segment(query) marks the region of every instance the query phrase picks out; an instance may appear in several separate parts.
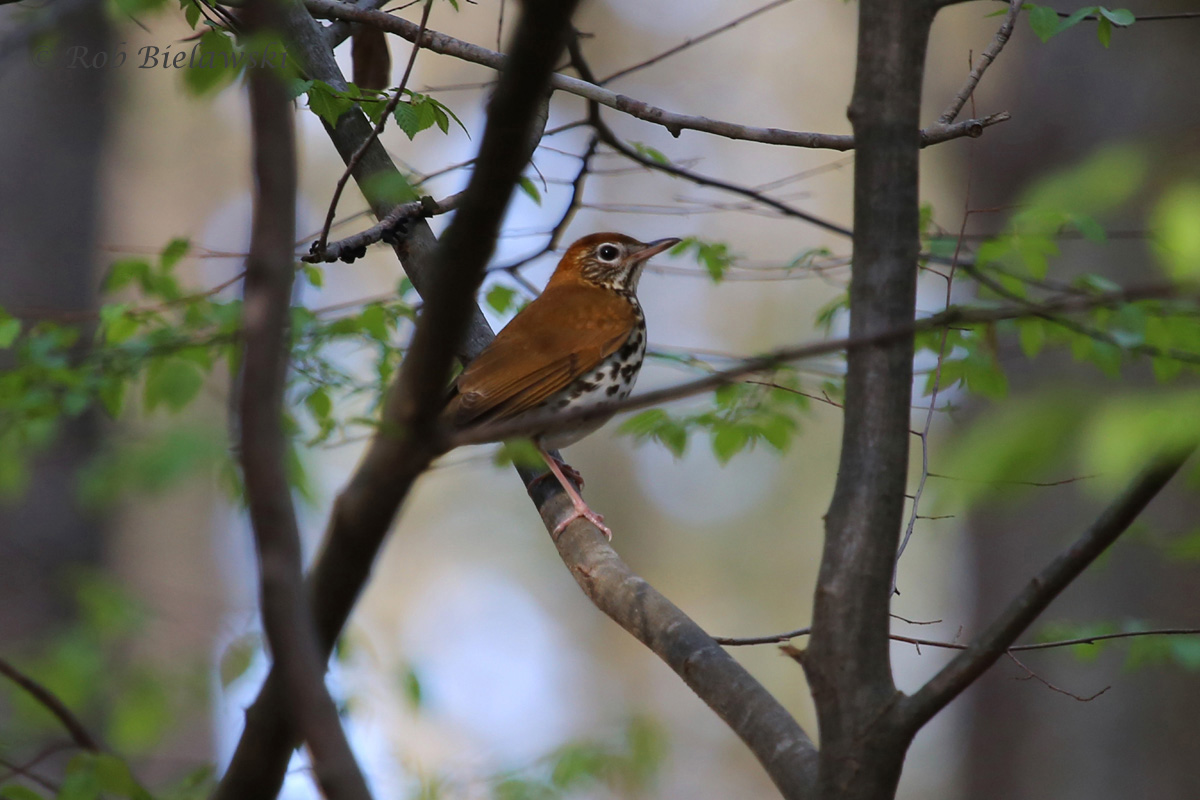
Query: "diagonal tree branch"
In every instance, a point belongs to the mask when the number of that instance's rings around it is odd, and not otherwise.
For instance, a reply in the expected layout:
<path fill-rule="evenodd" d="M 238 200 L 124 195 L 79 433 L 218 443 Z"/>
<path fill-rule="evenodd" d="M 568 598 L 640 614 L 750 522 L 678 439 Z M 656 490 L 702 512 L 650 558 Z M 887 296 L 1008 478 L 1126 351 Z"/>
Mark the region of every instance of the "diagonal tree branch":
<path fill-rule="evenodd" d="M 667 663 L 750 748 L 785 798 L 812 798 L 818 772 L 816 747 L 785 708 L 688 616 L 634 572 L 619 557 L 606 538 L 593 524 L 581 519 L 570 524 L 555 541 L 558 553 L 581 588 L 597 607 Z M 542 481 L 530 490 L 548 530 L 553 531 L 559 519 L 572 508 L 564 493 L 540 494 L 551 481 Z"/>
<path fill-rule="evenodd" d="M 923 725 L 981 675 L 1012 646 L 1016 639 L 1067 586 L 1121 535 L 1178 471 L 1197 447 L 1192 443 L 1175 452 L 1164 454 L 1150 464 L 1079 538 L 1035 577 L 981 635 L 914 694 L 901 701 L 899 715 L 904 724 L 914 731 Z"/>
<path fill-rule="evenodd" d="M 103 749 L 86 727 L 60 698 L 40 683 L 18 669 L 5 659 L 0 659 L 0 674 L 10 680 L 28 694 L 57 719 L 70 736 L 75 745 L 82 749 L 99 753 Z"/>
<path fill-rule="evenodd" d="M 1010 0 L 1010 7 L 1003 22 L 994 37 L 991 43 L 981 54 L 977 62 L 969 74 L 963 86 L 947 107 L 939 117 L 937 123 L 944 126 L 952 123 L 973 93 L 984 74 L 1007 43 L 1010 37 L 1017 17 L 1023 6 L 1022 0 Z"/>
<path fill-rule="evenodd" d="M 335 503 L 325 544 L 311 578 L 311 601 L 322 653 L 326 659 L 365 582 L 382 541 L 412 483 L 438 453 L 433 444 L 435 422 L 452 358 L 477 352 L 492 335 L 473 300 L 514 186 L 528 158 L 533 123 L 543 102 L 550 73 L 564 47 L 574 3 L 528 2 L 515 39 L 515 51 L 497 90 L 480 147 L 479 164 L 440 247 L 422 219 L 396 243 L 397 253 L 424 285 L 426 304 L 401 372 L 385 396 L 381 428 L 352 479 Z M 278 792 L 296 736 L 288 710 L 287 675 L 274 669 L 247 715 L 247 723 L 233 759 L 214 796 L 219 799 L 274 796 Z M 342 89 L 346 87 L 317 25 L 302 7 L 294 5 L 284 8 L 283 32 L 306 73 Z M 349 161 L 373 130 L 358 110 L 344 114 L 330 133 L 343 158 Z M 370 140 L 353 173 L 360 186 L 379 171 L 395 170 L 379 142 Z M 390 210 L 381 198 L 367 196 L 377 217 L 385 218 Z"/>
<path fill-rule="evenodd" d="M 291 250 L 295 239 L 296 155 L 291 103 L 281 79 L 269 69 L 250 70 L 249 85 L 256 190 L 250 248 L 246 269 L 242 325 L 243 353 L 239 404 L 240 452 L 248 507 L 258 553 L 263 624 L 275 666 L 291 701 L 287 714 L 310 748 L 316 780 L 325 796 L 334 800 L 367 800 L 371 796 L 341 726 L 338 711 L 324 683 L 324 664 L 304 586 L 300 540 L 285 463 L 287 440 L 282 424 L 289 351 L 290 300 L 295 269 Z M 247 10 L 245 20 L 261 30 L 274 11 L 265 0 L 257 0 Z"/>

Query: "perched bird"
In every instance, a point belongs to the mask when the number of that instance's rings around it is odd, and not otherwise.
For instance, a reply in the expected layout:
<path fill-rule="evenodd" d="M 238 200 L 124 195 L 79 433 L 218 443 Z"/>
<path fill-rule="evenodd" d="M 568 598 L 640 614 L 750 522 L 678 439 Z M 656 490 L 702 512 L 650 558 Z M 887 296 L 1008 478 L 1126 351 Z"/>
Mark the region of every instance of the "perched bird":
<path fill-rule="evenodd" d="M 568 411 L 621 400 L 631 392 L 643 361 L 646 345 L 646 326 L 636 291 L 643 268 L 649 259 L 681 241 L 672 237 L 644 243 L 619 233 L 596 233 L 580 239 L 568 248 L 542 294 L 521 311 L 456 379 L 443 419 L 457 429 L 484 423 L 546 417 L 551 411 Z M 578 480 L 578 473 L 546 452 L 576 442 L 605 424 L 607 415 L 565 429 L 555 429 L 531 436 L 550 470 L 573 501 L 574 513 L 555 528 L 556 536 L 574 519 L 587 518 L 611 539 L 611 531 L 602 523 L 602 517 L 588 507 L 563 471 Z"/>

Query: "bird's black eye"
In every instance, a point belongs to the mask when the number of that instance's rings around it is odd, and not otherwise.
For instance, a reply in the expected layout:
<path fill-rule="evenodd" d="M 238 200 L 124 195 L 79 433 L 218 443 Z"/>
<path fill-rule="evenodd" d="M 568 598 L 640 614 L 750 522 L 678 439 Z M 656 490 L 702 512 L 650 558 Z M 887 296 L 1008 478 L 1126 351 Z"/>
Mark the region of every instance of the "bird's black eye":
<path fill-rule="evenodd" d="M 601 260 L 611 262 L 617 259 L 620 251 L 615 245 L 609 244 L 603 244 L 598 250 L 598 255 Z"/>

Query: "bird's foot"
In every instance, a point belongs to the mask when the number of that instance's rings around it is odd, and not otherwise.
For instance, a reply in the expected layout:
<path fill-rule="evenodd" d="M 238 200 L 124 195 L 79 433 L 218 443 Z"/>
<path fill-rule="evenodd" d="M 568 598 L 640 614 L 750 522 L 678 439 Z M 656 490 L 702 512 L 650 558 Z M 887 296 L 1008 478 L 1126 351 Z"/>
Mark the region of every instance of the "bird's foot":
<path fill-rule="evenodd" d="M 557 525 L 554 531 L 554 536 L 556 540 L 570 523 L 578 519 L 585 519 L 590 522 L 602 532 L 608 541 L 612 541 L 612 532 L 607 526 L 603 524 L 603 516 L 584 505 L 583 507 L 576 506 L 572 514 Z"/>
<path fill-rule="evenodd" d="M 555 461 L 563 475 L 578 486 L 582 490 L 585 484 L 580 472 L 561 460 L 555 459 Z M 529 484 L 529 489 L 538 483 L 554 475 L 553 471 L 549 471 L 535 477 Z"/>

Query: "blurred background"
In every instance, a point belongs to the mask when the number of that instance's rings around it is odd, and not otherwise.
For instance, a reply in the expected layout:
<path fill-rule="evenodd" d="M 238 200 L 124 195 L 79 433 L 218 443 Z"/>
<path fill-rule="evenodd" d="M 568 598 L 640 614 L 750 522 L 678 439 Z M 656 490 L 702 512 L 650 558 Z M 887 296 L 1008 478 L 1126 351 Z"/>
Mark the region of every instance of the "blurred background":
<path fill-rule="evenodd" d="M 653 779 L 622 790 L 595 785 L 580 795 L 691 798 L 771 797 L 775 791 L 748 751 L 666 666 L 592 607 L 563 568 L 513 470 L 495 466 L 488 447 L 450 453 L 417 484 L 349 627 L 330 679 L 377 797 L 485 797 L 507 775 L 537 774 L 565 743 L 589 742 L 651 762 Z M 99 506 L 77 500 L 80 476 L 116 447 L 183 429 L 218 441 L 227 429 L 228 382 L 216 377 L 186 413 L 112 422 L 95 413 L 67 427 L 30 468 L 24 493 L 0 503 L 0 655 L 24 655 L 53 686 L 84 679 L 110 739 L 135 754 L 140 777 L 161 784 L 229 755 L 269 662 L 261 651 L 252 543 L 244 514 L 206 469 Z M 236 276 L 249 239 L 250 181 L 246 96 L 240 85 L 196 99 L 175 70 L 75 69 L 40 64 L 27 53 L 27 11 L 10 5 L 0 15 L 0 307 L 71 313 L 97 308 L 101 277 L 115 258 L 158 251 L 174 236 L 193 242 L 179 269 L 195 290 Z M 704 436 L 694 436 L 683 456 L 616 432 L 619 421 L 567 451 L 628 564 L 715 635 L 753 636 L 806 626 L 838 454 L 840 410 L 819 400 L 800 418 L 801 432 L 784 455 L 761 445 L 721 466 Z M 1169 658 L 1130 671 L 1125 650 L 1109 648 L 1087 663 L 1063 650 L 1028 656 L 1030 670 L 1081 698 L 1112 686 L 1089 703 L 1051 689 L 1015 664 L 1001 663 L 917 737 L 900 787 L 903 798 L 1200 796 L 1200 769 L 1190 757 L 1200 705 L 1195 679 Z M 640 169 L 600 148 L 563 244 L 597 230 L 615 230 L 646 240 L 674 235 L 724 243 L 737 260 L 718 283 L 690 253 L 655 259 L 640 285 L 653 348 L 702 360 L 656 358 L 643 368 L 639 391 L 672 384 L 732 358 L 820 337 L 814 317 L 846 287 L 848 240 L 727 195 Z M 923 152 L 922 195 L 937 225 L 957 233 L 966 209 L 1005 209 L 1043 172 L 1113 142 L 1137 142 L 1194 164 L 1200 111 L 1191 98 L 1200 69 L 1200 21 L 1133 26 L 1104 49 L 1085 25 L 1042 45 L 1023 21 L 963 116 L 1011 111 L 1012 122 Z M 835 0 L 793 0 L 614 83 L 612 89 L 667 109 L 763 126 L 848 134 L 845 110 L 853 86 L 856 5 Z M 970 637 L 1100 507 L 1097 498 L 1075 484 L 1027 491 L 1003 504 L 964 514 L 931 478 L 911 543 L 901 564 L 895 610 L 898 633 L 949 640 Z M 616 132 L 704 175 L 756 188 L 845 227 L 851 223 L 852 155 L 733 141 L 689 131 L 674 139 L 664 129 L 605 110 Z M 1125 618 L 1188 624 L 1200 599 L 1195 563 L 1165 561 L 1135 540 L 1067 592 L 1044 619 L 1074 624 Z M 603 77 L 758 8 L 759 2 L 591 0 L 576 19 L 592 69 Z M 382 134 L 398 165 L 420 178 L 473 158 L 492 71 L 422 52 L 408 85 L 448 105 L 469 131 Z M 541 199 L 517 192 L 494 261 L 501 266 L 538 251 L 565 208 L 590 133 L 577 128 L 545 138 L 527 174 Z M 991 4 L 967 3 L 939 14 L 928 62 L 923 119 L 934 121 L 998 26 Z M 59 43 L 127 51 L 179 42 L 193 32 L 173 10 L 130 21 L 60 0 Z M 301 253 L 316 236 L 342 165 L 315 115 L 299 110 Z M 296 299 L 312 307 L 353 306 L 395 290 L 401 271 L 390 249 L 377 247 L 356 263 L 329 265 L 322 287 L 304 286 Z M 299 501 L 308 551 L 316 548 L 330 503 L 359 458 L 363 441 L 330 441 L 302 452 L 313 491 Z M 435 3 L 429 27 L 494 49 L 511 27 L 516 3 Z M 737 649 L 736 657 L 816 734 L 811 701 L 800 668 L 770 645 Z M 1031 362 L 1000 345 L 1014 395 L 1049 386 L 1100 385 L 1094 371 L 1051 353 Z M 1130 238 L 1096 251 L 1065 246 L 1060 269 L 1128 278 L 1147 269 L 1145 241 Z M 932 425 L 931 470 L 945 437 L 989 409 L 948 390 Z M 896 683 L 911 691 L 946 661 L 941 651 L 894 645 Z M 1196 499 L 1175 491 L 1156 504 L 1152 525 L 1194 527 Z M 363 199 L 351 185 L 340 203 L 337 236 L 365 227 Z M 428 180 L 421 191 L 440 198 L 462 189 L 470 172 L 460 167 Z M 582 100 L 555 95 L 549 129 L 583 117 Z M 923 277 L 919 309 L 934 312 L 945 304 L 945 282 Z M 284 796 L 316 795 L 298 755 Z M 1004 211 L 971 217 L 967 232 L 984 235 L 1002 228 Z M 547 253 L 520 272 L 541 287 L 557 260 Z M 828 248 L 824 269 L 782 269 L 814 248 Z M 813 387 L 841 370 L 833 359 L 803 367 Z M 524 286 L 499 270 L 486 283 L 524 294 Z M 395 83 L 410 47 L 391 37 Z M 6 742 L 21 736 L 21 714 L 9 703 Z M 371 370 L 372 351 L 346 351 L 346 363 Z M 1187 6 L 1162 2 L 1131 5 L 1136 13 Z M 348 75 L 349 42 L 337 54 Z"/>

